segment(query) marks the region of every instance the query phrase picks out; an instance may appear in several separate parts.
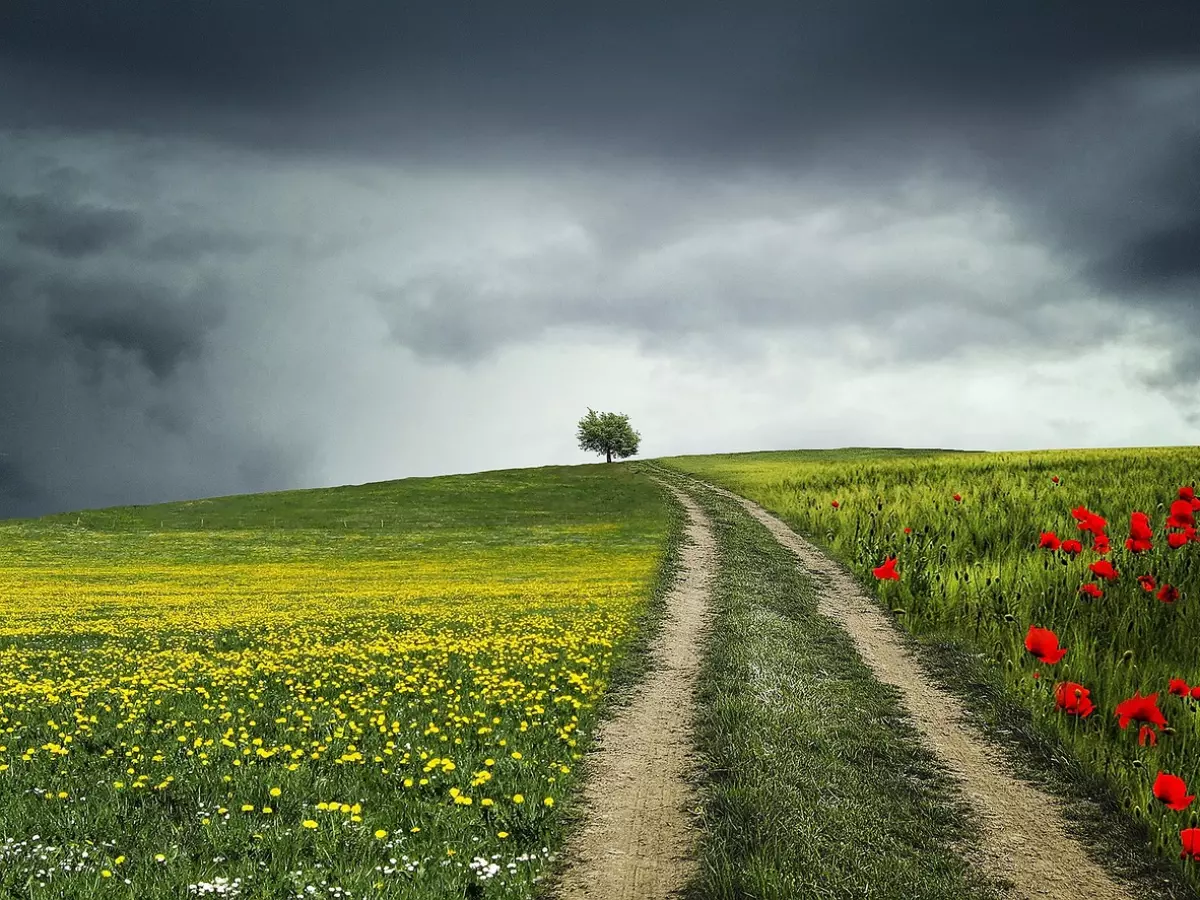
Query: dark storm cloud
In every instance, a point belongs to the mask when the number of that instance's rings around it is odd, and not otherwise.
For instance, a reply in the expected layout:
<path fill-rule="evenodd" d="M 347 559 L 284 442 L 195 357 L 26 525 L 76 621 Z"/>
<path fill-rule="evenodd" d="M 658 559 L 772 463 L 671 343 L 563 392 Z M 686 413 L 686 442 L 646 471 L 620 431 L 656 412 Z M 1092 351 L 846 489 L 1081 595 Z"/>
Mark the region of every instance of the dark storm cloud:
<path fill-rule="evenodd" d="M 182 299 L 167 295 L 161 287 L 125 282 L 92 283 L 60 280 L 43 285 L 42 292 L 49 302 L 48 324 L 66 341 L 84 350 L 93 360 L 100 359 L 105 350 L 114 349 L 131 354 L 158 380 L 170 377 L 183 361 L 198 357 L 209 331 L 221 323 L 224 313 L 218 288 L 210 282 Z"/>
<path fill-rule="evenodd" d="M 234 257 L 254 252 L 266 243 L 265 239 L 239 234 L 201 229 L 186 229 L 157 236 L 147 246 L 143 255 L 149 260 L 193 263 L 205 257 L 214 256 Z"/>
<path fill-rule="evenodd" d="M 887 119 L 895 127 L 986 132 L 1048 109 L 1084 83 L 1139 67 L 1193 62 L 1200 58 L 1200 8 L 1189 0 L 1164 0 L 1132 9 L 1120 0 L 1080 4 L 1025 0 L 987 5 L 938 0 L 915 3 L 770 3 L 744 7 L 690 2 L 591 5 L 534 2 L 486 4 L 364 2 L 348 3 L 218 0 L 163 5 L 29 0 L 10 8 L 0 38 L 0 55 L 35 71 L 90 80 L 93 89 L 77 103 L 7 104 L 8 114 L 31 124 L 89 115 L 96 96 L 137 98 L 137 103 L 105 105 L 104 114 L 125 124 L 189 129 L 284 147 L 305 145 L 329 152 L 448 152 L 466 134 L 533 137 L 518 152 L 535 152 L 539 142 L 641 153 L 661 159 L 784 163 L 836 134 L 854 133 L 857 124 Z"/>
<path fill-rule="evenodd" d="M 1115 291 L 1142 291 L 1159 302 L 1200 309 L 1200 137 L 1200 133 L 1179 140 L 1162 163 L 1146 173 L 1136 195 L 1128 198 L 1127 210 L 1134 217 L 1146 206 L 1160 209 L 1162 224 L 1123 231 L 1118 238 L 1109 242 L 1105 251 L 1098 253 L 1087 273 L 1096 283 Z"/>
<path fill-rule="evenodd" d="M 744 7 L 691 3 L 577 5 L 546 2 L 482 4 L 363 2 L 343 4 L 217 1 L 200 4 L 107 4 L 61 0 L 17 6 L 0 32 L 0 60 L 7 59 L 20 90 L 0 102 L 0 122 L 123 127 L 155 134 L 176 132 L 328 158 L 367 158 L 520 168 L 567 161 L 604 166 L 626 160 L 712 175 L 747 167 L 824 171 L 831 177 L 881 186 L 923 164 L 989 184 L 1024 206 L 1029 224 L 1082 258 L 1101 286 L 1156 285 L 1163 217 L 1126 215 L 1154 185 L 1087 185 L 1074 192 L 1044 181 L 1097 134 L 1081 132 L 1063 147 L 1047 147 L 1044 132 L 1083 92 L 1127 75 L 1188 71 L 1200 64 L 1200 3 L 1168 0 L 1133 8 L 1121 0 L 1074 4 L 1022 0 L 984 5 L 938 0 L 916 3 L 770 3 Z M 186 259 L 230 248 L 161 237 L 149 250 L 152 257 Z M 1196 190 L 1195 166 L 1177 166 L 1158 185 L 1174 195 Z M 1191 147 L 1200 129 L 1193 116 L 1178 140 Z"/>
<path fill-rule="evenodd" d="M 72 259 L 98 254 L 108 249 L 126 244 L 140 231 L 140 217 L 134 211 L 68 204 L 43 196 L 24 196 L 0 195 L 0 220 L 7 219 L 15 226 L 16 239 L 20 243 Z"/>
<path fill-rule="evenodd" d="M 15 463 L 0 455 L 0 505 L 6 506 L 17 503 L 38 500 L 38 491 L 36 486 L 29 480 L 25 476 Z"/>
<path fill-rule="evenodd" d="M 1096 266 L 1095 272 L 1099 279 L 1116 289 L 1137 288 L 1186 291 L 1192 296 L 1180 301 L 1185 303 L 1200 304 L 1200 214 L 1194 219 L 1139 237 Z"/>
<path fill-rule="evenodd" d="M 227 287 L 215 274 L 176 272 L 158 277 L 135 278 L 86 267 L 90 260 L 43 253 L 20 242 L 12 242 L 23 251 L 8 253 L 0 268 L 0 428 L 0 519 L 84 507 L 209 495 L 216 485 L 232 491 L 269 489 L 287 484 L 302 455 L 256 437 L 212 432 L 210 402 L 196 396 L 196 378 L 230 309 Z"/>
<path fill-rule="evenodd" d="M 205 395 L 210 380 L 282 365 L 292 349 L 274 349 L 275 325 L 295 312 L 287 290 L 311 282 L 340 325 L 363 294 L 374 299 L 394 341 L 423 358 L 470 364 L 563 328 L 607 332 L 670 349 L 696 336 L 733 346 L 742 332 L 809 327 L 820 343 L 857 328 L 871 360 L 959 360 L 987 347 L 1066 352 L 1119 331 L 1121 312 L 1148 311 L 1170 327 L 1163 370 L 1143 380 L 1163 390 L 1200 376 L 1184 338 L 1200 328 L 1196 264 L 1200 199 L 1200 4 L 1195 0 L 966 3 L 956 0 L 735 4 L 514 2 L 495 4 L 209 0 L 177 3 L 9 0 L 0 18 L 0 135 L 20 135 L 29 154 L 49 135 L 78 139 L 61 160 L 48 148 L 30 175 L 13 176 L 0 152 L 0 385 L 1 450 L 0 503 L 19 510 L 288 486 L 304 455 L 271 442 L 250 409 L 226 413 L 237 393 Z M 382 195 L 412 214 L 374 272 L 351 272 L 374 228 L 355 226 L 354 205 L 374 202 L 346 176 L 358 163 L 450 174 L 445 252 L 420 265 L 409 243 L 440 227 L 441 199 L 401 183 Z M 541 207 L 525 223 L 520 193 L 504 194 L 491 232 L 465 233 L 494 208 L 484 197 L 455 210 L 461 194 L 509 178 L 572 183 L 561 195 L 569 241 L 506 256 L 483 249 L 511 218 L 539 240 Z M 958 186 L 952 201 L 903 199 L 896 186 L 917 172 Z M 827 233 L 794 222 L 817 207 L 874 199 Z M 723 182 L 744 193 L 744 175 L 766 173 L 779 187 L 742 204 L 709 188 Z M 968 214 L 994 197 L 1014 220 L 1009 230 Z M 280 382 L 277 402 L 307 411 L 310 398 Z M 976 229 L 974 242 L 957 243 L 954 228 Z M 255 333 L 227 327 L 243 311 Z M 1095 294 L 1106 309 L 1071 307 Z M 343 360 L 325 359 L 333 383 Z"/>

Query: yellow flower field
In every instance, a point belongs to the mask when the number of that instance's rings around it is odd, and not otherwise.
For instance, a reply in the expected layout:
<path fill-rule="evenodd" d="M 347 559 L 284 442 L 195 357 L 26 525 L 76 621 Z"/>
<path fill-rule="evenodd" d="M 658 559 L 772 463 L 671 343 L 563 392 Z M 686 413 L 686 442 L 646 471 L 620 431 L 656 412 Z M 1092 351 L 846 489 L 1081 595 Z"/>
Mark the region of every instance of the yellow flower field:
<path fill-rule="evenodd" d="M 435 541 L 397 530 L 346 543 L 336 554 L 297 550 L 321 542 L 311 528 L 257 539 L 255 529 L 157 531 L 128 523 L 103 532 L 68 523 L 0 523 L 0 889 L 12 896 L 316 896 L 361 897 L 528 896 L 554 854 L 564 806 L 569 807 L 581 752 L 600 697 L 644 614 L 663 558 L 666 528 L 653 487 L 627 477 L 621 483 L 634 522 L 572 521 L 572 507 L 555 509 L 560 526 L 510 524 L 472 542 L 457 519 Z M 479 504 L 505 501 L 483 489 Z"/>

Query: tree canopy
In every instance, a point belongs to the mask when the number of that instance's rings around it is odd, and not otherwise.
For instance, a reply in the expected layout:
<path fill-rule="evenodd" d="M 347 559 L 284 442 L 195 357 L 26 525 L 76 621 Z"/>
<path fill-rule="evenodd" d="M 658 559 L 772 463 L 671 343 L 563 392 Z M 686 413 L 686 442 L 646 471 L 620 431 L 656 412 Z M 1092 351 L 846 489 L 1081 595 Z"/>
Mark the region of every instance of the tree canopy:
<path fill-rule="evenodd" d="M 580 420 L 577 434 L 580 449 L 606 455 L 606 462 L 612 462 L 613 458 L 624 458 L 637 454 L 640 438 L 640 434 L 631 428 L 628 415 L 613 413 L 598 413 L 589 407 L 587 415 Z"/>

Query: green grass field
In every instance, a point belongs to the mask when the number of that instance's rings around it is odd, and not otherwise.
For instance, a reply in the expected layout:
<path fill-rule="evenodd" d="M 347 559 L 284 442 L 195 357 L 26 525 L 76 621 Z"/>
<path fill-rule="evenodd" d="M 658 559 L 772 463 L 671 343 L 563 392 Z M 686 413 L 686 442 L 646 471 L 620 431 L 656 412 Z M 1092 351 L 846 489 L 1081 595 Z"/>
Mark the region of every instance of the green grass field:
<path fill-rule="evenodd" d="M 657 486 L 620 466 L 512 471 L 102 510 L 0 522 L 0 897 L 528 897 L 549 869 L 561 844 L 580 772 L 577 765 L 613 676 L 631 677 L 670 536 L 672 515 Z"/>
<path fill-rule="evenodd" d="M 1154 797 L 1151 789 L 1159 771 L 1181 776 L 1192 789 L 1200 782 L 1200 712 L 1195 698 L 1168 693 L 1173 679 L 1200 683 L 1200 545 L 1193 540 L 1169 547 L 1167 517 L 1182 485 L 1194 485 L 1200 472 L 1200 455 L 1194 447 L 993 454 L 859 451 L 778 452 L 664 459 L 660 463 L 723 486 L 756 501 L 844 562 L 914 636 L 978 663 L 1028 715 L 1032 733 L 1064 749 L 1078 766 L 1080 784 L 1085 778 L 1119 803 L 1126 818 L 1140 825 L 1154 851 L 1176 864 L 1192 887 L 1200 886 L 1194 862 L 1180 861 L 1181 831 L 1200 825 L 1200 809 L 1194 804 L 1177 811 Z M 1040 662 L 1025 646 L 1030 626 L 1053 630 L 1067 653 L 1057 663 Z M 1122 729 L 1116 706 L 1137 695 L 1155 695 L 1167 725 L 1136 717 Z M 1106 519 L 1112 549 L 1102 555 L 1071 512 L 1082 507 Z M 1153 530 L 1152 548 L 1139 552 L 1125 548 L 1134 511 L 1146 512 Z M 1039 547 L 1043 531 L 1083 543 L 1078 554 Z M 1079 685 L 1095 709 L 1062 709 L 1056 685 L 1066 683 L 1068 708 Z M 873 571 L 893 557 L 898 580 L 878 580 Z M 1116 578 L 1105 578 L 1088 567 L 1105 559 L 1114 566 Z M 1159 599 L 1164 584 L 1179 591 L 1173 603 Z M 1080 593 L 1083 584 L 1095 584 L 1100 597 Z M 1138 582 L 1144 574 L 1155 578 L 1153 591 Z"/>
<path fill-rule="evenodd" d="M 659 626 L 681 539 L 681 513 L 650 476 L 656 467 L 636 463 L 507 471 L 67 513 L 31 520 L 0 520 L 0 897 L 510 898 L 543 896 L 567 837 L 579 821 L 580 762 L 597 721 L 647 669 L 646 644 Z M 992 454 L 868 449 L 685 457 L 656 461 L 755 499 L 849 566 L 918 645 L 931 675 L 960 697 L 984 731 L 1009 745 L 1024 775 L 1043 781 L 1067 800 L 1078 829 L 1147 896 L 1197 896 L 1197 863 L 1179 860 L 1181 831 L 1200 824 L 1195 804 L 1173 810 L 1151 793 L 1159 770 L 1198 782 L 1200 679 L 1200 547 L 1169 513 L 1200 467 L 1194 448 Z M 718 542 L 713 628 L 701 679 L 697 738 L 703 763 L 701 873 L 689 889 L 692 898 L 989 897 L 995 889 L 969 862 L 980 831 L 945 775 L 839 629 L 815 612 L 811 585 L 769 534 L 734 505 L 700 491 Z M 1166 724 L 1147 711 L 1121 728 L 1117 705 L 1153 693 Z M 1147 513 L 1151 546 L 1126 549 L 1135 510 Z M 1066 655 L 1057 655 L 1026 640 L 1031 626 L 1053 630 Z M 879 579 L 874 570 L 891 558 L 897 578 Z"/>

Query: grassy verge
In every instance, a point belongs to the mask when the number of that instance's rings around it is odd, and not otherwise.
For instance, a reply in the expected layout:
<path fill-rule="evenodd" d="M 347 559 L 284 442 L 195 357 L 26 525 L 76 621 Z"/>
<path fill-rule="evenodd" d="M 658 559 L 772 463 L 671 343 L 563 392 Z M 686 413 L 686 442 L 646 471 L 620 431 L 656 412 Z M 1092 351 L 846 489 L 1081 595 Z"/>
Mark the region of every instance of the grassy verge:
<path fill-rule="evenodd" d="M 708 778 L 703 789 L 702 872 L 688 894 L 690 898 L 872 898 L 904 900 L 1000 896 L 964 859 L 979 834 L 945 772 L 922 745 L 912 724 L 896 713 L 896 690 L 875 680 L 855 652 L 849 636 L 817 612 L 812 587 L 796 566 L 794 557 L 736 505 L 701 491 L 693 494 L 711 518 L 719 546 L 720 571 L 715 586 L 715 618 L 702 674 L 698 738 Z"/>

